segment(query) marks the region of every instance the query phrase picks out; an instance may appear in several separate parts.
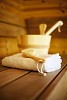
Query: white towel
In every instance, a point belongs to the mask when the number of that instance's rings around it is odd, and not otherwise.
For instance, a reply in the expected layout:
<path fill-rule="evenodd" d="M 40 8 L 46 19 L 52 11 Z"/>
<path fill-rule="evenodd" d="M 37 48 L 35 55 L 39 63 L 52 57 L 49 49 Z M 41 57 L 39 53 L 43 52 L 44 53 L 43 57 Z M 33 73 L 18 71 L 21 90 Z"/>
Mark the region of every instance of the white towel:
<path fill-rule="evenodd" d="M 33 70 L 37 71 L 42 70 L 44 72 L 50 72 L 60 69 L 61 67 L 62 60 L 60 56 L 59 57 L 59 53 L 55 54 L 42 55 L 44 56 L 42 57 L 46 60 L 45 61 L 44 63 L 39 63 L 34 60 L 30 58 L 24 58 L 22 55 L 22 53 L 19 53 L 17 54 L 3 58 L 2 61 L 2 65 L 4 66 L 16 68 L 22 69 Z"/>

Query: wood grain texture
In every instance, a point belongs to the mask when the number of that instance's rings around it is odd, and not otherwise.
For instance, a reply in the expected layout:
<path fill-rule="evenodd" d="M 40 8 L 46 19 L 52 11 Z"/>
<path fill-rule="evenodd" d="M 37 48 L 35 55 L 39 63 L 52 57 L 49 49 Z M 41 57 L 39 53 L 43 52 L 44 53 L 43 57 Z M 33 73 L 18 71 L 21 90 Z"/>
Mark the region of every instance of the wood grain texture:
<path fill-rule="evenodd" d="M 19 78 L 20 77 L 21 77 L 28 73 L 29 71 L 20 70 L 16 69 L 12 69 L 10 68 L 2 72 L 0 72 L 0 87 L 1 87 L 8 84 L 13 81 Z"/>
<path fill-rule="evenodd" d="M 23 77 L 20 78 L 16 80 L 10 84 L 9 84 L 4 87 L 0 89 L 0 98 L 4 100 L 10 100 L 8 99 L 13 100 L 13 99 L 20 100 L 18 99 L 22 100 L 20 99 L 27 100 L 32 100 L 37 97 L 38 97 L 41 92 L 46 89 L 46 88 L 52 81 L 52 79 L 53 81 L 56 76 L 57 78 L 57 76 L 60 71 L 59 69 L 58 71 L 56 71 L 52 73 L 47 74 L 47 76 L 46 77 L 39 75 L 39 73 L 32 72 L 28 74 Z"/>
<path fill-rule="evenodd" d="M 52 99 L 57 100 L 66 100 L 67 98 L 67 94 L 66 96 L 67 92 L 67 77 L 66 79 L 67 75 L 67 64 L 65 68 L 60 74 L 52 83 L 48 88 L 47 90 L 42 92 L 41 95 L 36 99 L 39 100 L 44 100 L 42 99 L 49 100 L 54 100 Z"/>
<path fill-rule="evenodd" d="M 52 100 L 54 97 L 54 100 L 66 100 L 67 98 L 67 94 L 66 96 L 67 90 L 67 70 L 64 75 L 61 79 L 60 82 L 59 81 L 57 85 L 52 92 L 50 94 L 47 100 Z"/>
<path fill-rule="evenodd" d="M 17 38 L 15 37 L 0 37 L 0 58 L 2 58 L 6 56 L 14 54 L 19 52 L 18 43 Z"/>
<path fill-rule="evenodd" d="M 60 55 L 67 55 L 67 38 L 52 38 L 50 46 L 49 53 L 55 53 L 59 52 Z"/>
<path fill-rule="evenodd" d="M 51 24 L 52 26 L 56 21 L 61 20 L 64 22 L 64 27 L 62 29 L 61 37 L 65 37 L 67 36 L 66 34 L 67 30 L 66 26 L 67 20 L 66 22 L 67 18 L 67 1 L 65 0 L 59 1 L 61 0 L 57 1 L 59 0 L 55 1 L 46 1 L 38 0 L 40 1 L 36 0 L 38 1 L 34 0 L 30 1 L 30 0 L 23 1 L 21 0 L 19 1 L 15 0 L 17 1 L 10 0 L 10 2 L 7 0 L 1 0 L 0 3 L 0 21 L 6 22 L 9 23 L 16 25 L 17 26 L 12 27 L 14 26 L 6 25 L 7 26 L 3 25 L 5 24 L 1 25 L 1 30 L 0 34 L 3 35 L 3 34 L 6 35 L 6 34 L 10 36 L 12 35 L 16 35 L 19 34 L 19 35 L 28 33 L 29 34 L 39 34 L 40 32 L 39 33 L 39 28 L 38 24 L 45 23 L 48 25 L 48 30 L 50 26 L 51 28 Z M 56 30 L 52 36 L 55 36 L 53 37 L 59 36 L 60 38 L 60 34 L 57 35 L 57 31 Z M 15 27 L 18 26 L 20 27 Z M 4 32 L 3 30 L 4 28 Z M 29 21 L 26 21 L 27 20 Z"/>
<path fill-rule="evenodd" d="M 7 9 L 10 14 L 10 12 L 13 13 L 15 15 L 19 15 L 20 17 L 25 19 L 28 18 L 35 17 L 36 18 L 41 17 L 45 17 L 52 16 L 50 17 L 55 16 L 53 17 L 57 16 L 60 17 L 60 16 L 64 17 L 62 16 L 67 16 L 67 9 L 66 11 L 67 7 L 66 2 L 67 4 L 67 2 L 62 0 L 63 1 L 55 1 L 57 2 L 53 1 L 55 2 L 51 1 L 53 2 L 48 1 L 46 2 L 36 0 L 38 1 L 29 1 L 31 0 L 24 2 L 26 1 L 20 1 L 22 0 L 18 1 L 20 2 L 11 0 L 10 2 L 6 0 L 2 1 L 1 2 L 1 7 L 3 11 L 4 9 L 4 12 L 7 12 Z"/>
<path fill-rule="evenodd" d="M 25 29 L 21 27 L 18 27 L 18 26 L 5 23 L 0 22 L 0 36 L 5 36 L 3 35 L 8 36 L 17 36 L 23 34 L 21 35 L 26 34 L 25 31 Z"/>

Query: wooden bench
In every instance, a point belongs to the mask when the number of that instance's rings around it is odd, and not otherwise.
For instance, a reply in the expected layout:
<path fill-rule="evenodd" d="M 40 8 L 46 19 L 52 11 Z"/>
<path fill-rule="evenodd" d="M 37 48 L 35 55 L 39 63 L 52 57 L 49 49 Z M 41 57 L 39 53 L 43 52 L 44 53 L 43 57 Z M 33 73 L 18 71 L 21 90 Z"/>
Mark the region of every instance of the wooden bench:
<path fill-rule="evenodd" d="M 55 71 L 51 73 L 47 73 L 47 76 L 46 77 L 41 75 L 37 72 L 24 70 L 15 69 L 4 67 L 0 64 L 0 100 L 67 100 L 67 63 L 66 65 L 67 61 L 67 56 L 62 57 L 63 60 L 62 67 L 60 70 Z"/>

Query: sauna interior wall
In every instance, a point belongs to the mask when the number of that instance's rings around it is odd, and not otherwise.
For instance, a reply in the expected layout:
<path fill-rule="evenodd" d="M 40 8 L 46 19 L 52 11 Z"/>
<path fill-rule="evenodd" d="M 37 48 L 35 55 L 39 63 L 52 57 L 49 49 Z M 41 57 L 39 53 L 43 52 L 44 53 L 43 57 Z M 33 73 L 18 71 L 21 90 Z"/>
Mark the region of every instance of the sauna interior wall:
<path fill-rule="evenodd" d="M 18 47 L 18 43 L 20 42 L 21 44 L 21 37 L 19 41 L 17 37 L 24 34 L 36 34 L 36 35 L 40 34 L 39 28 L 39 24 L 44 23 L 48 24 L 47 25 L 47 29 L 46 31 L 54 24 L 59 20 L 61 20 L 65 23 L 64 24 L 61 28 L 61 33 L 58 33 L 57 29 L 50 35 L 52 36 L 51 43 L 49 53 L 55 53 L 59 52 L 62 55 L 66 55 L 67 53 L 67 1 L 65 0 L 55 0 L 57 1 L 51 0 L 52 1 L 48 0 L 18 0 L 0 0 L 0 58 L 2 58 L 8 55 L 10 55 L 20 52 L 20 48 Z"/>

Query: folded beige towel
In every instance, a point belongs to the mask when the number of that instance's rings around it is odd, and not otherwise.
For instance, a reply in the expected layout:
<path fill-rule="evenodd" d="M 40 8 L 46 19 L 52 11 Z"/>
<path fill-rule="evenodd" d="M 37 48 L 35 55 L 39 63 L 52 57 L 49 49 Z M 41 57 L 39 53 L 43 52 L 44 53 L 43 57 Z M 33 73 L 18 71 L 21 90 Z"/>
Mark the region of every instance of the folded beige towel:
<path fill-rule="evenodd" d="M 3 59 L 2 60 L 2 65 L 4 66 L 16 68 L 22 69 L 33 70 L 37 70 L 37 66 L 36 68 L 37 62 L 36 61 L 30 58 L 26 58 L 22 56 L 22 53 L 20 53 L 10 56 L 6 57 Z"/>
<path fill-rule="evenodd" d="M 35 61 L 35 60 L 30 58 L 26 58 L 22 56 L 22 53 L 20 53 L 10 56 L 6 57 L 3 59 L 2 60 L 2 65 L 4 66 L 16 68 L 23 69 L 31 70 L 38 71 L 41 73 L 46 72 L 51 72 L 57 70 L 61 68 L 61 63 L 62 61 L 60 56 L 58 55 L 60 54 L 55 54 L 51 55 L 47 54 L 49 55 L 45 55 L 43 56 L 45 60 L 46 61 L 42 63 Z"/>

